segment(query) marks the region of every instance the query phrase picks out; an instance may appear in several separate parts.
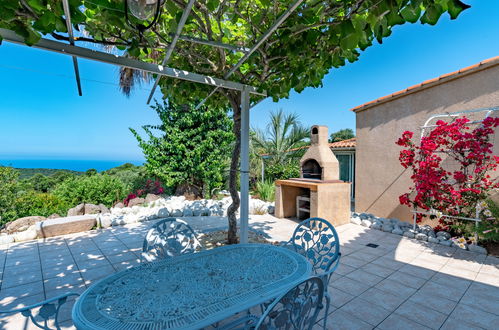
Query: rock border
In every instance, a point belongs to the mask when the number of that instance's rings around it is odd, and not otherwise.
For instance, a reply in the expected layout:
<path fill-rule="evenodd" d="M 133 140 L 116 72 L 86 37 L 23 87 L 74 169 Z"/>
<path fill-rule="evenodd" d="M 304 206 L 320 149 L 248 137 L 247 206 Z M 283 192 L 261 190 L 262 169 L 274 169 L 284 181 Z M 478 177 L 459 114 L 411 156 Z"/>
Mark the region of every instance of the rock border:
<path fill-rule="evenodd" d="M 161 197 L 148 195 L 142 204 L 125 207 L 121 202 L 109 210 L 102 205 L 81 204 L 73 208 L 67 217 L 48 218 L 40 217 L 40 221 L 30 226 L 25 230 L 8 234 L 6 233 L 0 234 L 0 245 L 37 239 L 42 238 L 59 236 L 67 234 L 87 231 L 93 228 L 104 228 L 170 217 L 223 216 L 227 216 L 227 210 L 233 200 L 229 197 L 225 197 L 219 200 L 206 199 L 190 201 L 183 196 L 175 196 Z M 273 214 L 275 208 L 273 203 L 251 198 L 249 208 L 251 214 Z M 84 214 L 87 207 L 89 212 L 102 212 L 95 214 Z"/>
<path fill-rule="evenodd" d="M 391 233 L 409 238 L 441 245 L 450 247 L 454 247 L 482 254 L 487 254 L 487 250 L 481 246 L 464 244 L 460 246 L 457 242 L 454 242 L 449 232 L 443 231 L 435 232 L 431 226 L 427 225 L 421 226 L 417 224 L 415 230 L 412 223 L 405 222 L 395 218 L 382 218 L 369 213 L 364 213 L 352 212 L 350 222 L 362 226 L 373 229 Z"/>

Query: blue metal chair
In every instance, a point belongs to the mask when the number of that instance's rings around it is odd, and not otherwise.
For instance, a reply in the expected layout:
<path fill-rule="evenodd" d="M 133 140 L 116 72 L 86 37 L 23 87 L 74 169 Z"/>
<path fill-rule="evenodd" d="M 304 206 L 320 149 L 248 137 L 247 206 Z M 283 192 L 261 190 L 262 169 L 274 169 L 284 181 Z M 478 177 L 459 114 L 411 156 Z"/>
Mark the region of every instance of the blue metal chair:
<path fill-rule="evenodd" d="M 28 306 L 12 310 L 6 311 L 0 311 L 0 314 L 10 315 L 11 314 L 21 313 L 25 317 L 29 318 L 34 325 L 41 329 L 47 330 L 54 329 L 58 330 L 61 329 L 59 323 L 58 316 L 60 309 L 63 304 L 67 302 L 68 297 L 79 296 L 79 294 L 70 292 L 63 295 L 46 300 L 45 301 Z M 52 318 L 54 319 L 53 328 L 49 323 Z M 38 308 L 38 314 L 34 315 L 33 310 Z"/>
<path fill-rule="evenodd" d="M 248 330 L 252 329 L 261 330 L 276 330 L 280 329 L 287 330 L 310 330 L 314 326 L 321 308 L 323 307 L 322 303 L 324 291 L 324 285 L 322 279 L 316 277 L 312 277 L 302 282 L 277 298 L 272 302 L 260 317 L 253 315 L 248 315 L 227 324 L 219 329 L 244 330 Z"/>
<path fill-rule="evenodd" d="M 202 249 L 202 244 L 201 244 L 192 228 L 184 221 L 176 218 L 167 218 L 158 222 L 148 231 L 144 240 L 142 253 L 141 254 L 141 259 L 150 262 L 189 253 L 193 253 Z"/>
<path fill-rule="evenodd" d="M 322 279 L 324 286 L 324 294 L 326 301 L 325 316 L 327 316 L 329 309 L 331 299 L 328 290 L 328 284 L 332 274 L 338 266 L 341 255 L 338 235 L 333 225 L 324 219 L 320 218 L 309 218 L 299 224 L 295 230 L 291 239 L 287 244 L 295 249 L 296 252 L 301 254 L 309 260 L 313 267 L 314 275 Z M 324 317 L 324 328 L 326 327 L 327 317 Z"/>

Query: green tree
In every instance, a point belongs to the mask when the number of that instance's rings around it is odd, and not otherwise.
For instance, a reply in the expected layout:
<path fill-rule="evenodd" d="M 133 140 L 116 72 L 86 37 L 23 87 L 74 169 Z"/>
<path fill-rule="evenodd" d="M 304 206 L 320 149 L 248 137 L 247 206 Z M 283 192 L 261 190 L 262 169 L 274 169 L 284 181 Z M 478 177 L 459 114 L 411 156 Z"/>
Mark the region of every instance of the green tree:
<path fill-rule="evenodd" d="M 214 188 L 222 185 L 224 177 L 223 173 L 226 166 L 226 160 L 233 142 L 232 126 L 226 110 L 222 108 L 206 107 L 195 109 L 194 105 L 188 105 L 178 106 L 171 102 L 166 102 L 153 107 L 162 123 L 155 126 L 147 125 L 142 127 L 146 134 L 146 138 L 141 137 L 135 129 L 131 129 L 143 151 L 146 161 L 145 167 L 150 174 L 158 178 L 167 186 L 175 188 L 177 194 L 191 194 L 197 197 L 203 196 L 203 192 L 208 193 Z"/>
<path fill-rule="evenodd" d="M 31 190 L 32 191 L 27 191 L 19 196 L 15 201 L 16 217 L 37 216 L 44 216 L 46 217 L 56 213 L 62 216 L 65 215 L 70 206 L 65 200 L 51 193 L 42 193 Z"/>
<path fill-rule="evenodd" d="M 307 87 L 321 87 L 324 76 L 332 69 L 340 67 L 359 58 L 360 52 L 372 45 L 374 40 L 380 42 L 392 33 L 392 27 L 408 22 L 434 25 L 445 12 L 454 20 L 468 6 L 459 0 L 351 0 L 325 1 L 311 0 L 302 2 L 243 65 L 233 72 L 229 79 L 267 91 L 274 101 L 288 96 L 292 89 L 300 93 Z M 155 28 L 140 33 L 128 25 L 124 17 L 122 1 L 101 1 L 69 0 L 73 26 L 78 30 L 84 29 L 85 36 L 78 37 L 77 42 L 91 42 L 120 49 L 126 56 L 156 63 L 163 57 L 171 41 L 171 36 L 186 5 L 185 1 L 165 1 L 161 9 L 161 16 Z M 243 0 L 239 1 L 197 0 L 182 32 L 190 36 L 237 46 L 251 47 L 296 0 L 265 1 Z M 27 44 L 35 44 L 42 34 L 50 34 L 53 39 L 69 41 L 61 2 L 33 0 L 23 1 L 0 0 L 1 8 L 0 27 L 10 29 L 24 37 Z M 221 78 L 228 77 L 228 72 L 245 55 L 239 50 L 212 47 L 181 41 L 169 61 L 170 66 Z M 240 92 L 222 88 L 209 99 L 208 105 L 226 108 L 230 106 L 233 111 L 233 131 L 236 138 L 230 164 L 230 190 L 233 202 L 228 211 L 229 227 L 228 243 L 236 243 L 237 212 L 240 200 L 237 189 L 237 170 L 239 165 L 241 118 Z M 214 89 L 210 86 L 164 77 L 159 84 L 165 97 L 180 105 L 204 98 Z M 139 74 L 125 68 L 120 73 L 120 82 L 125 93 L 129 93 Z"/>
<path fill-rule="evenodd" d="M 4 167 L 0 166 L 0 224 L 4 224 L 9 221 L 16 219 L 17 215 L 15 208 L 15 201 L 18 195 L 19 191 L 19 187 L 18 182 L 19 172 L 11 167 Z"/>
<path fill-rule="evenodd" d="M 338 131 L 331 134 L 330 137 L 330 142 L 337 142 L 353 138 L 355 137 L 355 135 L 352 129 L 348 128 L 344 129 L 342 129 Z"/>
<path fill-rule="evenodd" d="M 154 178 L 149 175 L 146 170 L 144 166 L 136 166 L 130 163 L 126 163 L 117 167 L 104 171 L 103 174 L 107 174 L 117 178 L 123 182 L 126 186 L 128 191 L 132 192 L 145 187 L 147 180 L 153 180 Z"/>
<path fill-rule="evenodd" d="M 45 193 L 52 189 L 56 184 L 56 182 L 52 177 L 44 175 L 40 173 L 36 173 L 31 177 L 29 179 L 25 180 L 27 184 L 31 186 L 34 190 L 40 192 Z"/>
<path fill-rule="evenodd" d="M 96 175 L 99 172 L 95 169 L 91 168 L 92 169 L 88 169 L 85 173 L 85 175 L 90 176 Z"/>
<path fill-rule="evenodd" d="M 252 149 L 255 157 L 263 157 L 267 179 L 273 180 L 278 179 L 287 178 L 299 171 L 298 160 L 303 154 L 304 149 L 299 148 L 306 145 L 306 139 L 308 139 L 310 134 L 309 129 L 303 126 L 299 120 L 298 115 L 292 113 L 286 114 L 282 109 L 277 111 L 271 112 L 270 119 L 265 130 L 258 129 L 254 129 L 251 135 Z"/>
<path fill-rule="evenodd" d="M 113 205 L 115 201 L 123 200 L 128 192 L 127 188 L 119 179 L 109 175 L 101 174 L 96 174 L 91 176 L 75 176 L 64 181 L 55 188 L 52 193 L 61 200 L 71 206 L 71 207 L 81 203 L 103 204 L 109 207 Z"/>
<path fill-rule="evenodd" d="M 72 178 L 76 176 L 76 175 L 68 171 L 63 170 L 55 172 L 52 176 L 53 181 L 54 179 L 55 185 L 56 185 L 70 178 Z"/>

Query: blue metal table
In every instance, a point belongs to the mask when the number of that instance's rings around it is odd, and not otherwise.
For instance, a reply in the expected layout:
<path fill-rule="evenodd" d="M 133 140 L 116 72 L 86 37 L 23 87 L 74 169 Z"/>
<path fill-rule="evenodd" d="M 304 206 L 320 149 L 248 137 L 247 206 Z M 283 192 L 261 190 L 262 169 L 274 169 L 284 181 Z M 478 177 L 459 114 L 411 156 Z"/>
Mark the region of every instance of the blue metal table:
<path fill-rule="evenodd" d="M 139 266 L 116 273 L 96 283 L 83 293 L 74 305 L 72 315 L 75 326 L 79 329 L 198 329 L 222 320 L 244 310 L 272 299 L 309 277 L 311 273 L 311 265 L 304 257 L 288 249 L 265 244 L 238 244 L 181 256 Z"/>

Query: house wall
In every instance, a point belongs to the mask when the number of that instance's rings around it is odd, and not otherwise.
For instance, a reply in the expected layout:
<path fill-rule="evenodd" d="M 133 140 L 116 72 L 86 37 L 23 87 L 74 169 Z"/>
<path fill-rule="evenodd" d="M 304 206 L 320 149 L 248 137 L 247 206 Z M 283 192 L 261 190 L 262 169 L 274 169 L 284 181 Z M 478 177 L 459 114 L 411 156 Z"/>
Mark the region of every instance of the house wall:
<path fill-rule="evenodd" d="M 401 149 L 395 142 L 405 130 L 414 131 L 416 140 L 420 138 L 420 126 L 424 124 L 430 115 L 467 110 L 484 107 L 499 106 L 499 63 L 479 71 L 475 71 L 451 80 L 419 90 L 371 107 L 357 110 L 356 115 L 356 124 L 357 128 L 356 163 L 355 208 L 357 212 L 366 212 L 388 218 L 392 217 L 401 219 L 405 221 L 412 221 L 412 216 L 408 207 L 399 205 L 398 196 L 408 191 L 411 183 L 409 170 L 404 171 L 398 160 L 399 153 Z M 495 154 L 499 154 L 499 131 L 495 136 Z"/>

